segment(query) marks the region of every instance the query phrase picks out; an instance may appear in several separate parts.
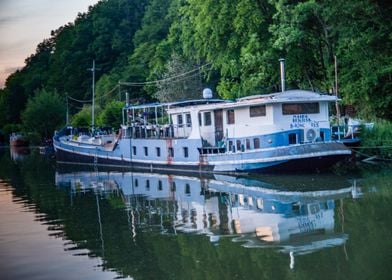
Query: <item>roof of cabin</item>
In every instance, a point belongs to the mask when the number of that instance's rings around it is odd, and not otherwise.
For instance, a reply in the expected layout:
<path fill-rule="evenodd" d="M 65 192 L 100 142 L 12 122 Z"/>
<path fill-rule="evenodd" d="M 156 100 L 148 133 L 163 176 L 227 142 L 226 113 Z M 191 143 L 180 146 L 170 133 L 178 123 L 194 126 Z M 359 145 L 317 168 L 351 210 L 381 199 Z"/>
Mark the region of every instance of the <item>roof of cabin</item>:
<path fill-rule="evenodd" d="M 302 90 L 289 90 L 287 91 L 264 95 L 256 95 L 240 98 L 235 101 L 219 100 L 222 102 L 216 103 L 209 102 L 199 103 L 184 103 L 183 106 L 170 106 L 170 110 L 172 113 L 181 112 L 186 107 L 197 106 L 198 110 L 202 111 L 218 109 L 225 109 L 239 107 L 260 105 L 267 104 L 289 102 L 287 103 L 302 102 L 320 102 L 318 101 L 334 102 L 338 99 L 333 95 L 328 95 L 310 91 Z M 176 107 L 182 107 L 180 109 Z"/>
<path fill-rule="evenodd" d="M 329 95 L 311 91 L 301 90 L 290 90 L 283 92 L 279 92 L 266 95 L 257 95 L 249 96 L 237 99 L 237 102 L 241 102 L 244 101 L 257 99 L 274 100 L 292 100 L 296 101 L 311 100 L 322 100 L 335 101 L 336 97 L 332 95 Z"/>
<path fill-rule="evenodd" d="M 140 109 L 155 108 L 159 107 L 172 108 L 185 107 L 202 105 L 211 104 L 222 103 L 227 102 L 231 102 L 233 101 L 218 99 L 200 99 L 196 100 L 187 100 L 174 102 L 160 103 L 159 102 L 136 105 L 133 105 L 125 106 L 124 109 Z"/>

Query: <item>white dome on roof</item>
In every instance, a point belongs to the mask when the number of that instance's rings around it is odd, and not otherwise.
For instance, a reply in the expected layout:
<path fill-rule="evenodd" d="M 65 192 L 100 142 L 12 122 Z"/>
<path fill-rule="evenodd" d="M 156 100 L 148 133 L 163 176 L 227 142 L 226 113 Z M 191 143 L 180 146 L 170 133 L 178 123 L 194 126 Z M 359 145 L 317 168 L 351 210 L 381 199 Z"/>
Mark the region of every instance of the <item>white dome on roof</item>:
<path fill-rule="evenodd" d="M 203 98 L 206 99 L 211 99 L 213 95 L 212 90 L 210 88 L 207 88 L 203 89 Z"/>

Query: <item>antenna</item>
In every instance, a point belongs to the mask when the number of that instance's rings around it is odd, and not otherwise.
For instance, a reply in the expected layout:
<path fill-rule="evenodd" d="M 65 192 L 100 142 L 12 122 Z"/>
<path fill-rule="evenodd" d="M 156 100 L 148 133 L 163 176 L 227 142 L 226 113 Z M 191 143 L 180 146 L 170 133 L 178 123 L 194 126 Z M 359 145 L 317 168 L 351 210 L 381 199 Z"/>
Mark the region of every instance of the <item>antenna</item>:
<path fill-rule="evenodd" d="M 92 68 L 87 69 L 92 72 L 92 132 L 94 132 L 94 127 L 95 123 L 94 122 L 95 118 L 94 114 L 95 115 L 94 109 L 95 105 L 95 71 L 100 69 L 95 67 L 95 60 L 93 60 L 93 63 Z"/>
<path fill-rule="evenodd" d="M 337 57 L 338 56 L 334 55 L 334 61 L 335 79 L 335 94 L 337 99 L 336 100 L 335 107 L 336 105 L 336 115 L 339 125 L 340 119 L 340 109 L 337 98 L 338 99 L 339 98 L 338 89 L 338 85 L 337 62 Z"/>
<path fill-rule="evenodd" d="M 281 91 L 284 92 L 285 90 L 285 60 L 284 58 L 280 58 L 279 60 L 280 64 L 280 68 L 281 82 Z"/>

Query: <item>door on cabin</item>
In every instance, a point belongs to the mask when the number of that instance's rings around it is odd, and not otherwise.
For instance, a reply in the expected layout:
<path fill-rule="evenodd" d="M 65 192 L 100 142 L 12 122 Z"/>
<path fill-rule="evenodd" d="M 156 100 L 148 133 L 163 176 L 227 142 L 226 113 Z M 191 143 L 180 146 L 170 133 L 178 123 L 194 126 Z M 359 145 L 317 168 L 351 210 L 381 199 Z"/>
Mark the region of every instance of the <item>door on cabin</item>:
<path fill-rule="evenodd" d="M 214 110 L 214 114 L 215 132 L 215 146 L 219 146 L 220 143 L 223 139 L 224 134 L 223 129 L 223 110 L 221 109 L 217 110 Z"/>

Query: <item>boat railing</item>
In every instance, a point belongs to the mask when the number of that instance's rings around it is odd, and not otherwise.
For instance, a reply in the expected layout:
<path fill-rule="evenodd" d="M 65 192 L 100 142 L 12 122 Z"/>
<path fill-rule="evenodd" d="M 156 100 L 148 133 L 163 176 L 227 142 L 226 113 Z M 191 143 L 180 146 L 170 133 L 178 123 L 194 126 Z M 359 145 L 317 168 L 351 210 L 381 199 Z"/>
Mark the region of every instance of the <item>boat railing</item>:
<path fill-rule="evenodd" d="M 346 125 L 332 125 L 331 127 L 331 131 L 332 139 L 334 140 L 349 139 L 353 139 L 357 138 L 360 131 L 360 125 L 357 124 L 353 125 L 348 125 L 344 124 Z"/>
<path fill-rule="evenodd" d="M 178 138 L 176 139 L 187 138 L 189 135 L 192 128 L 186 125 L 178 125 L 168 124 L 164 125 L 146 124 L 148 125 L 140 124 L 131 124 L 128 128 L 127 133 L 123 134 L 123 138 L 142 139 L 155 139 Z"/>
<path fill-rule="evenodd" d="M 199 153 L 203 155 L 204 154 L 219 154 L 226 153 L 226 148 L 224 147 L 200 147 L 202 148 L 198 148 Z"/>

